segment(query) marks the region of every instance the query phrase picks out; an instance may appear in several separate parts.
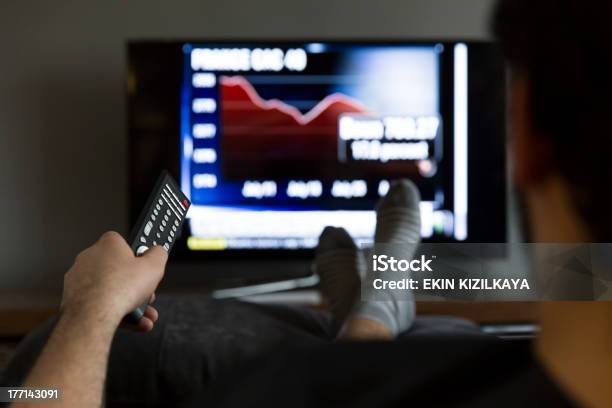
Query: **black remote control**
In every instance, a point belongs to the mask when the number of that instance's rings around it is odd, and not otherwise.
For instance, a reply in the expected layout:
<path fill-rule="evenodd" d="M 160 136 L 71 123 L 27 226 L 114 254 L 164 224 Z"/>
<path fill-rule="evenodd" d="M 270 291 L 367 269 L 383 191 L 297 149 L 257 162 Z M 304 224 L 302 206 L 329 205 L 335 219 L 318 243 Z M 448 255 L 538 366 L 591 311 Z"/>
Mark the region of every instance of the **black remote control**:
<path fill-rule="evenodd" d="M 140 256 L 152 246 L 161 246 L 169 252 L 180 235 L 187 212 L 191 204 L 187 197 L 183 194 L 175 180 L 171 177 L 167 171 L 163 171 L 156 184 L 130 235 L 129 242 L 136 256 Z M 126 316 L 128 322 L 137 324 L 144 312 L 147 302 Z"/>

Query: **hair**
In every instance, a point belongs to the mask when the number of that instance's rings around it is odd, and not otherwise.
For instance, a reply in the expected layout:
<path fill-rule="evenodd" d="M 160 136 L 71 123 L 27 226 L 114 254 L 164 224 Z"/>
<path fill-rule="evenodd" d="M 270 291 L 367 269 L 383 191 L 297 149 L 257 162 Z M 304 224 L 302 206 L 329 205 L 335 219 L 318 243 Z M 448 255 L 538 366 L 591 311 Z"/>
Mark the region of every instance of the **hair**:
<path fill-rule="evenodd" d="M 569 186 L 574 207 L 592 233 L 595 240 L 606 242 L 612 235 L 612 142 L 612 2 L 581 0 L 500 0 L 494 12 L 493 30 L 512 69 L 524 75 L 528 83 L 528 106 L 535 137 L 545 137 L 552 148 L 553 164 Z"/>

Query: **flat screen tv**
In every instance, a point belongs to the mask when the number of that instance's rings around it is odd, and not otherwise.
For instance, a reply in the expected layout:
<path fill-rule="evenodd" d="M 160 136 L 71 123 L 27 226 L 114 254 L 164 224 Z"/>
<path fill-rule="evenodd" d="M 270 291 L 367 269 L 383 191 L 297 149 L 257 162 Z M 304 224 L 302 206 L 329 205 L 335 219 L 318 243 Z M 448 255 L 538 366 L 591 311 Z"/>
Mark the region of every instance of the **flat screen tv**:
<path fill-rule="evenodd" d="M 343 226 L 360 244 L 371 244 L 375 225 L 374 204 L 386 193 L 393 179 L 410 178 L 421 191 L 422 240 L 430 242 L 506 242 L 505 93 L 504 63 L 494 43 L 465 41 L 325 41 L 312 39 L 301 41 L 226 41 L 199 39 L 186 41 L 130 41 L 127 47 L 127 73 L 130 219 L 134 221 L 161 169 L 169 169 L 193 204 L 182 236 L 175 246 L 173 258 L 185 260 L 234 257 L 298 257 L 308 255 L 326 225 Z"/>

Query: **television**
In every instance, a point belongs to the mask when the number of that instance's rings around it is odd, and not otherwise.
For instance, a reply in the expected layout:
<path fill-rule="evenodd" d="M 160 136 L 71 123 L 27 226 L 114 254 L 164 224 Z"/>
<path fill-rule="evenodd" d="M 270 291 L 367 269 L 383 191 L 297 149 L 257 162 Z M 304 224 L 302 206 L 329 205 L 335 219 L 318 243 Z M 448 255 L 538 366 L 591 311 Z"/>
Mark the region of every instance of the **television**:
<path fill-rule="evenodd" d="M 193 203 L 181 238 L 174 247 L 173 260 L 185 260 L 308 257 L 325 225 L 343 226 L 359 244 L 371 244 L 375 226 L 375 203 L 386 193 L 393 179 L 408 178 L 416 184 L 421 194 L 421 235 L 425 242 L 506 242 L 505 76 L 503 59 L 494 43 L 474 41 L 348 40 L 217 40 L 197 39 L 178 41 L 130 41 L 127 46 L 127 74 L 130 220 L 134 222 L 159 172 L 167 168 Z"/>

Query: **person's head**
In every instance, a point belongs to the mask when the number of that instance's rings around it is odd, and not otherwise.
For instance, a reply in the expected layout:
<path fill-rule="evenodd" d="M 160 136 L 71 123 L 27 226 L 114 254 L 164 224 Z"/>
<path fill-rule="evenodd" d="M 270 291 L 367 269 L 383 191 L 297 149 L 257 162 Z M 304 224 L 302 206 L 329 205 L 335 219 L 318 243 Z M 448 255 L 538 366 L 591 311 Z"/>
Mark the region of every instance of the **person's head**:
<path fill-rule="evenodd" d="M 493 28 L 511 68 L 510 83 L 510 135 L 515 180 L 525 199 L 534 241 L 580 241 L 589 240 L 606 242 L 612 234 L 612 195 L 610 188 L 612 177 L 612 3 L 586 0 L 500 0 L 494 13 Z"/>

